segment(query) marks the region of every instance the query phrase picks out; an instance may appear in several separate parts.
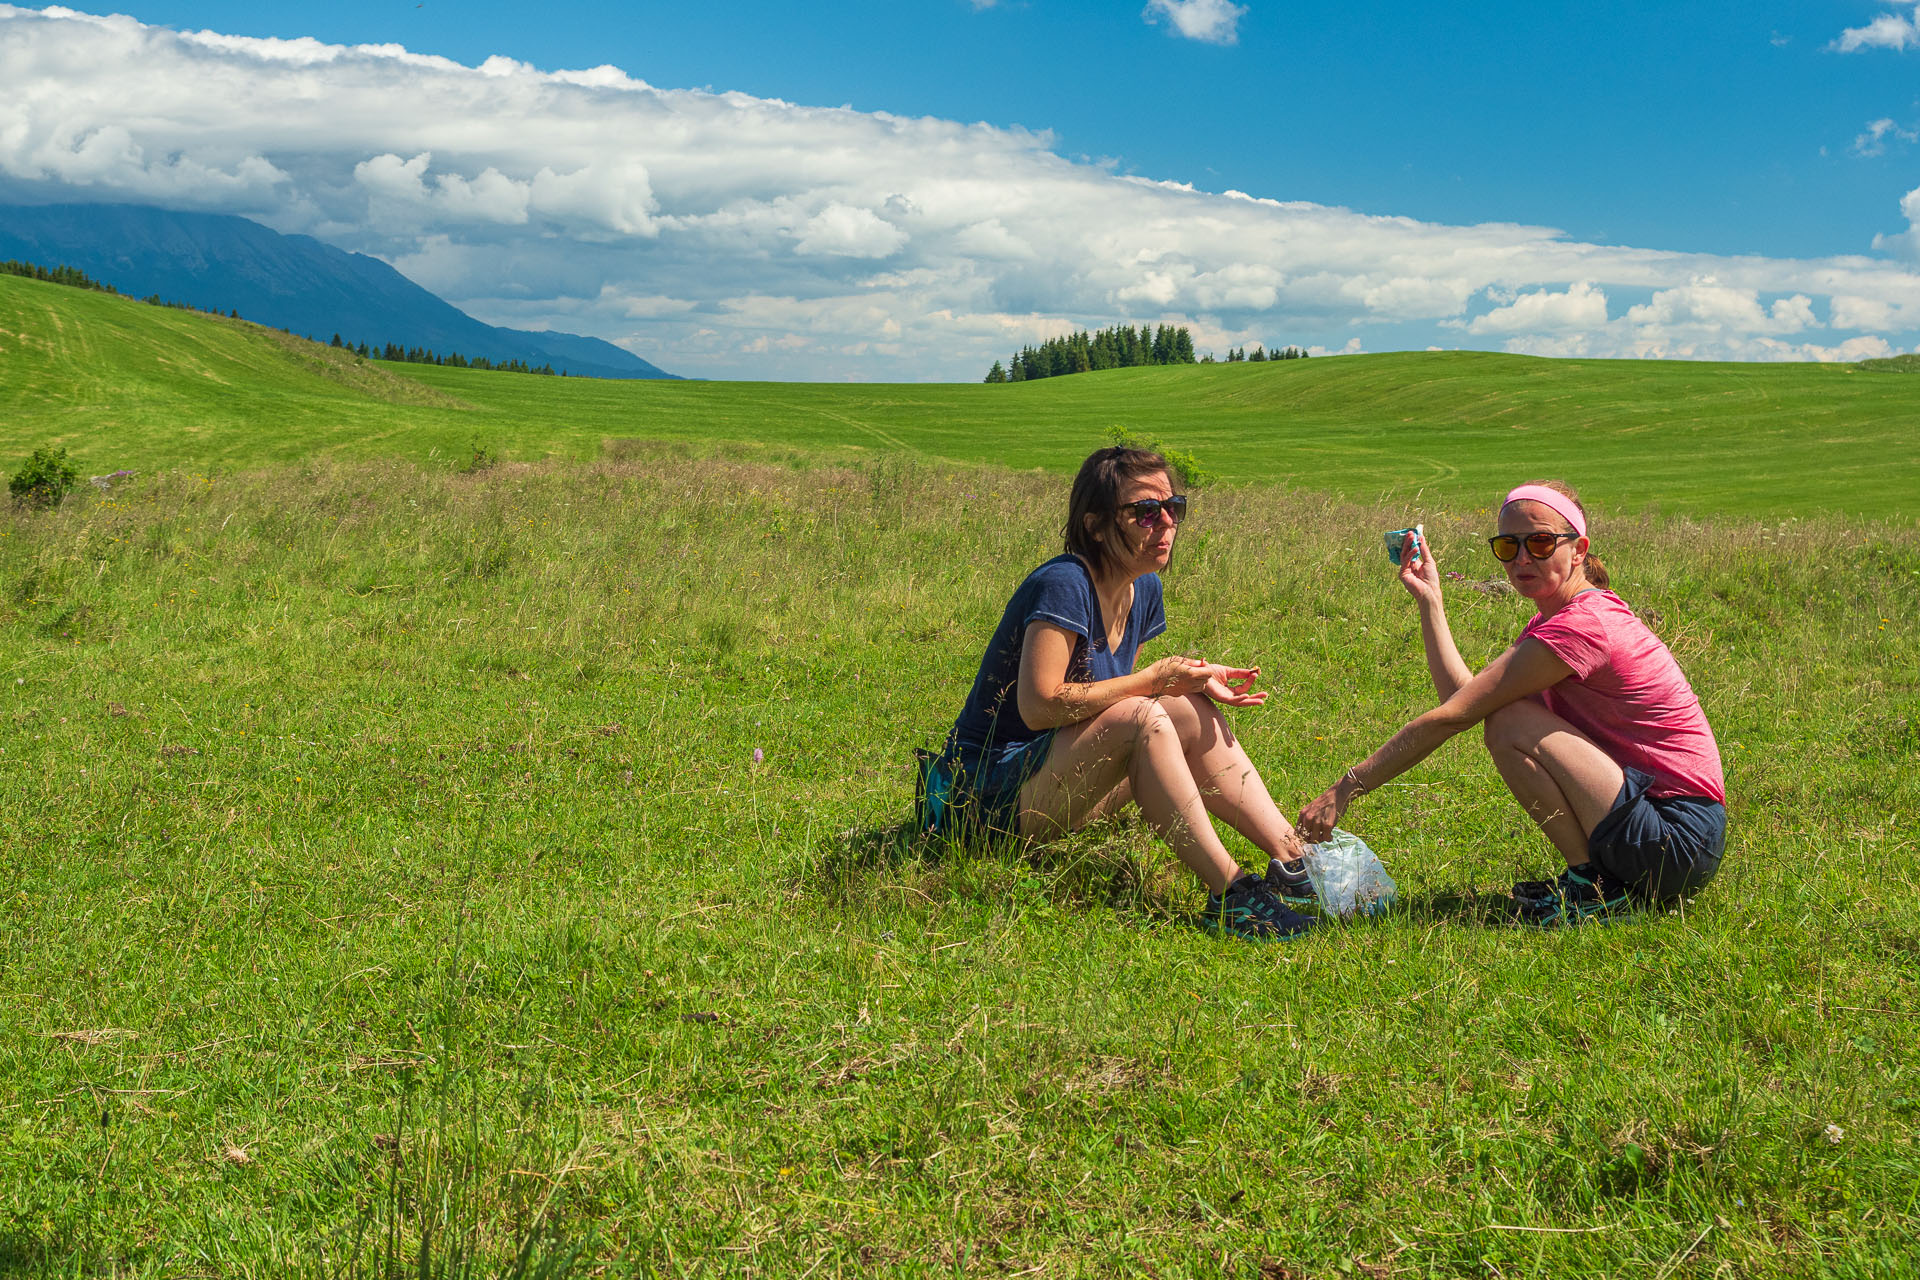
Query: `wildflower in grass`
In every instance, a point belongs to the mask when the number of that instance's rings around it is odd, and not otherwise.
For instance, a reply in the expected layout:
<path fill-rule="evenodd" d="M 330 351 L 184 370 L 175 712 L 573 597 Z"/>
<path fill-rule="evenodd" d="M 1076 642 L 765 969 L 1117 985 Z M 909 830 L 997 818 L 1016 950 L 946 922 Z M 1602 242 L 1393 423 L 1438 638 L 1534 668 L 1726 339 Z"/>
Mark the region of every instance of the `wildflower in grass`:
<path fill-rule="evenodd" d="M 1844 1131 L 1841 1126 L 1830 1122 L 1824 1129 L 1823 1134 L 1829 1144 L 1838 1145 L 1844 1137 Z"/>

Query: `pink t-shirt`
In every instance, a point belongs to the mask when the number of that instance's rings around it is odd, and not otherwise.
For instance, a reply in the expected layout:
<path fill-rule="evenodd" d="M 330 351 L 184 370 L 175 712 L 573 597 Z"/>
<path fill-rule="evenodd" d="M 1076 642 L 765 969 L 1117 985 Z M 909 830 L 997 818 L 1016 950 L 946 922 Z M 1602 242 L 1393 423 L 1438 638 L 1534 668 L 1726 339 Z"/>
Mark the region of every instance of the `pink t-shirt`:
<path fill-rule="evenodd" d="M 1540 641 L 1575 673 L 1535 697 L 1603 749 L 1616 763 L 1641 769 L 1655 777 L 1648 794 L 1657 797 L 1691 795 L 1725 802 L 1724 776 L 1717 744 L 1698 700 L 1667 648 L 1614 593 L 1601 589 L 1582 592 L 1551 618 L 1535 614 L 1519 637 Z"/>

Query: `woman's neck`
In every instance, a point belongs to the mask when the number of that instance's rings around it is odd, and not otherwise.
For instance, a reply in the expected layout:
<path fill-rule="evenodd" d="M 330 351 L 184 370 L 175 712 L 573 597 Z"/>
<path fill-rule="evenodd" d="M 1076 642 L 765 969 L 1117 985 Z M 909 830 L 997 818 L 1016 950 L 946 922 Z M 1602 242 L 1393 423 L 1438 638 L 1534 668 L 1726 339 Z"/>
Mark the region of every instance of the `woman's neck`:
<path fill-rule="evenodd" d="M 1550 618 L 1570 604 L 1574 598 L 1586 591 L 1596 588 L 1581 575 L 1560 589 L 1552 598 L 1535 601 L 1537 610 L 1543 618 Z"/>
<path fill-rule="evenodd" d="M 1101 603 L 1103 616 L 1109 623 L 1124 603 L 1136 576 L 1125 569 L 1109 564 L 1102 569 L 1090 569 L 1095 591 Z"/>

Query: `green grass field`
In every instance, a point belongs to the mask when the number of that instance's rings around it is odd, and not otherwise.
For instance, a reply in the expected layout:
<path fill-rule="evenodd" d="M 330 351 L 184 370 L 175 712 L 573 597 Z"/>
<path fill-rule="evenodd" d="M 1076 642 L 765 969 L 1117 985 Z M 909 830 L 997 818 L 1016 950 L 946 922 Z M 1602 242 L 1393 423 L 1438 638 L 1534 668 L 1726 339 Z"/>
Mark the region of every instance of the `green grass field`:
<path fill-rule="evenodd" d="M 1401 881 L 1400 911 L 1278 947 L 1214 941 L 1191 926 L 1199 889 L 1138 826 L 1123 821 L 1046 848 L 934 849 L 902 840 L 912 748 L 945 731 L 1007 592 L 1058 538 L 1065 459 L 1103 441 L 1101 412 L 1041 444 L 924 414 L 951 447 L 855 448 L 806 416 L 861 395 L 996 407 L 993 388 L 662 388 L 350 367 L 302 373 L 321 357 L 230 325 L 141 388 L 58 368 L 54 349 L 121 353 L 184 314 L 60 311 L 62 338 L 1 321 L 11 451 L 61 437 L 85 460 L 145 473 L 47 512 L 0 513 L 0 678 L 9 689 L 0 776 L 0 1273 L 29 1275 L 1484 1276 L 1903 1276 L 1920 1260 L 1920 534 L 1899 507 L 1801 520 L 1655 492 L 1630 508 L 1598 503 L 1596 535 L 1618 585 L 1679 656 L 1715 723 L 1728 762 L 1733 835 L 1721 878 L 1673 913 L 1547 936 L 1501 924 L 1504 885 L 1552 860 L 1472 742 L 1455 743 L 1348 815 Z M 1469 660 L 1497 653 L 1525 619 L 1514 601 L 1485 593 L 1484 490 L 1514 477 L 1489 448 L 1453 497 L 1342 498 L 1278 477 L 1203 490 L 1168 577 L 1169 650 L 1262 665 L 1276 699 L 1234 722 L 1290 812 L 1429 700 L 1414 616 L 1380 554 L 1377 530 L 1424 517 Z M 1113 415 L 1234 472 L 1230 421 L 1188 406 L 1191 422 Z M 650 405 L 658 392 L 713 409 L 706 429 L 669 432 L 582 405 Z M 522 423 L 509 464 L 462 474 L 474 416 Z M 1902 376 L 1790 370 L 1807 382 L 1904 388 Z M 761 448 L 730 450 L 719 417 L 745 425 L 759 404 Z M 1847 493 L 1806 450 L 1796 480 L 1810 492 Z M 1251 367 L 1335 379 L 1365 360 Z M 1176 372 L 1201 388 L 1231 386 L 1240 366 Z"/>
<path fill-rule="evenodd" d="M 1115 424 L 1178 443 L 1220 476 L 1364 498 L 1483 504 L 1517 473 L 1561 475 L 1614 510 L 1784 518 L 1822 513 L 1920 517 L 1920 377 L 1844 366 L 1550 360 L 1479 353 L 1422 353 L 1105 372 L 1008 386 L 623 382 L 542 378 L 407 365 L 371 365 L 254 327 L 8 276 L 0 279 L 0 390 L 10 407 L 0 445 L 15 452 L 63 441 L 98 472 L 175 466 L 222 471 L 319 457 L 443 459 L 468 454 L 476 441 L 509 458 L 597 458 L 607 440 L 679 441 L 708 450 L 768 446 L 843 460 L 899 452 L 929 460 L 1068 470 Z"/>

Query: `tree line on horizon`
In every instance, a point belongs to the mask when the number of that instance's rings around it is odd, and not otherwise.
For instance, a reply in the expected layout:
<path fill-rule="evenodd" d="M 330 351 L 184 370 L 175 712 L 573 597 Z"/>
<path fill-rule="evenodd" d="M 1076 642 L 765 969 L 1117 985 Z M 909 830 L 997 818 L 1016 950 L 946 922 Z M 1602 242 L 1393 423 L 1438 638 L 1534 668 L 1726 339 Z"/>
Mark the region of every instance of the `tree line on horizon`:
<path fill-rule="evenodd" d="M 416 363 L 458 368 L 524 373 L 543 376 L 568 376 L 564 370 L 556 371 L 549 362 L 536 368 L 517 358 L 501 361 L 494 361 L 484 356 L 468 358 L 457 352 L 437 353 L 430 348 L 404 347 L 390 342 L 376 348 L 363 341 L 356 344 L 345 342 L 339 333 L 334 333 L 329 346 L 348 351 L 362 358 L 369 358 L 392 362 Z"/>
<path fill-rule="evenodd" d="M 1218 363 L 1212 353 L 1197 358 L 1190 330 L 1184 326 L 1122 325 L 1090 332 L 1080 331 L 1020 349 L 1005 366 L 996 359 L 983 381 L 991 384 L 1015 382 L 1107 369 L 1179 364 Z M 1244 348 L 1229 350 L 1225 363 L 1305 358 L 1309 353 L 1293 345 L 1271 353 L 1257 344 L 1250 353 Z"/>
<path fill-rule="evenodd" d="M 72 287 L 118 295 L 118 290 L 110 285 L 94 280 L 81 270 L 63 265 L 49 269 L 35 264 L 17 260 L 10 259 L 0 262 L 0 273 Z"/>
<path fill-rule="evenodd" d="M 239 320 L 237 309 L 224 312 L 217 308 L 209 308 L 182 302 L 163 299 L 157 292 L 138 299 L 122 293 L 113 285 L 93 279 L 81 270 L 63 265 L 47 268 L 31 263 L 11 259 L 0 262 L 0 273 L 76 288 L 99 292 L 153 306 Z"/>

